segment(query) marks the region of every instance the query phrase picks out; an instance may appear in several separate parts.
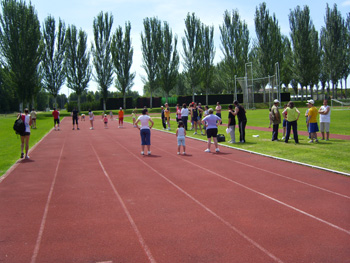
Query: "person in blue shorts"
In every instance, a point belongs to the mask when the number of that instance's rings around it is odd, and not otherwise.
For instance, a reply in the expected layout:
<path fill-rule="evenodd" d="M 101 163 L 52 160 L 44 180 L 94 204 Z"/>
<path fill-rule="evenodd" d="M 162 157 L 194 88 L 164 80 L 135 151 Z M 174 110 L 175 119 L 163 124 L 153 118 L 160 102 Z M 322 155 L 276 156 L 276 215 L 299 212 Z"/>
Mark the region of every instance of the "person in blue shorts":
<path fill-rule="evenodd" d="M 147 114 L 148 112 L 147 108 L 146 108 L 142 110 L 142 115 L 138 117 L 138 118 L 135 124 L 140 131 L 141 143 L 141 155 L 144 155 L 144 151 L 145 145 L 147 145 L 148 153 L 148 155 L 151 155 L 151 147 L 150 149 L 151 142 L 150 140 L 151 130 L 154 124 L 154 123 L 150 116 Z M 141 123 L 141 127 L 137 124 L 140 122 Z M 149 127 L 149 123 L 150 121 L 151 125 Z"/>

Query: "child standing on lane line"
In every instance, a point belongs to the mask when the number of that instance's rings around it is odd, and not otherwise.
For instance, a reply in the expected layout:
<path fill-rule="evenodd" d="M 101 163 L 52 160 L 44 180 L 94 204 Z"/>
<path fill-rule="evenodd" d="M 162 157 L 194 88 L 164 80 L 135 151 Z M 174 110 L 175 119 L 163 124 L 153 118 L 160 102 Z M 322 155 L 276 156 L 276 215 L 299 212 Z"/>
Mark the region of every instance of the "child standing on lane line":
<path fill-rule="evenodd" d="M 176 131 L 177 140 L 178 144 L 178 150 L 177 154 L 179 155 L 180 153 L 180 149 L 182 144 L 183 149 L 183 153 L 184 155 L 186 154 L 185 147 L 185 142 L 186 130 L 184 128 L 184 123 L 181 121 L 179 121 L 178 124 L 178 129 Z"/>

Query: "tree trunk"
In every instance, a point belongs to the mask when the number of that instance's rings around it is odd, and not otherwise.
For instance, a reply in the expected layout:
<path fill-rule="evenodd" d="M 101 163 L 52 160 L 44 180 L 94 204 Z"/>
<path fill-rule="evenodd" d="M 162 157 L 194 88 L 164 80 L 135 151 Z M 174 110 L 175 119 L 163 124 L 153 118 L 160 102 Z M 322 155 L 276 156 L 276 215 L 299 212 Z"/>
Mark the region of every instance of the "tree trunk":
<path fill-rule="evenodd" d="M 78 98 L 78 111 L 80 112 L 81 111 L 80 102 L 80 96 L 81 96 L 79 93 Z"/>
<path fill-rule="evenodd" d="M 123 107 L 125 111 L 126 108 L 126 94 L 124 91 L 123 96 Z"/>
<path fill-rule="evenodd" d="M 196 87 L 192 86 L 192 92 L 193 90 L 192 98 L 192 102 L 196 101 L 195 100 L 195 88 Z"/>
<path fill-rule="evenodd" d="M 103 109 L 105 113 L 106 111 L 106 101 L 104 97 L 103 99 Z"/>
<path fill-rule="evenodd" d="M 150 109 L 152 109 L 152 89 L 150 92 Z"/>
<path fill-rule="evenodd" d="M 206 105 L 210 104 L 208 102 L 208 87 L 206 90 Z"/>

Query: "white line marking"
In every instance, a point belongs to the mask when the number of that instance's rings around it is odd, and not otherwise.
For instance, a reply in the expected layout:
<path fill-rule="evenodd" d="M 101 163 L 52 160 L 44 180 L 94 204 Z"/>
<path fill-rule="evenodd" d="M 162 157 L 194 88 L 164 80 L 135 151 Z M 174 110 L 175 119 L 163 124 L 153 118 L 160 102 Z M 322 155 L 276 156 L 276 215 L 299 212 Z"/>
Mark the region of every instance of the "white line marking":
<path fill-rule="evenodd" d="M 108 181 L 119 201 L 122 206 L 124 211 L 127 216 L 130 223 L 134 231 L 137 236 L 139 241 L 149 260 L 151 262 L 155 263 L 156 261 L 153 257 L 152 253 L 151 252 L 141 234 L 137 226 L 130 213 L 121 197 L 118 192 L 109 176 L 104 167 L 95 149 L 91 143 L 90 144 L 97 158 L 102 170 Z"/>
<path fill-rule="evenodd" d="M 119 142 L 115 141 L 116 142 L 123 148 L 137 159 L 146 166 L 152 170 L 161 177 L 169 183 L 196 203 L 228 227 L 234 231 L 246 240 L 264 253 L 277 262 L 282 263 L 284 262 L 278 258 L 266 249 L 252 239 L 250 238 L 238 229 L 225 220 L 209 208 L 188 193 L 161 173 L 152 167 L 143 160 L 136 155 L 127 148 L 121 144 Z"/>
<path fill-rule="evenodd" d="M 57 164 L 54 176 L 54 178 L 51 185 L 44 212 L 41 223 L 40 228 L 37 239 L 36 243 L 31 260 L 31 263 L 35 263 L 38 255 L 44 230 L 46 222 L 48 212 L 55 184 L 58 172 L 58 170 L 61 160 L 64 147 L 66 140 L 65 140 L 62 146 L 61 150 Z"/>
<path fill-rule="evenodd" d="M 242 184 L 235 181 L 219 174 L 213 171 L 196 164 L 193 163 L 178 156 L 175 156 L 178 158 L 190 164 L 199 168 L 215 175 L 221 178 L 237 185 L 248 190 L 260 195 L 266 198 L 276 202 L 298 212 L 316 220 L 326 224 L 349 235 L 350 235 L 350 231 L 342 228 L 338 226 L 320 218 L 310 214 L 306 212 L 288 204 L 281 201 L 265 194 L 255 190 Z M 156 147 L 160 150 L 165 152 L 165 151 L 158 147 Z"/>
<path fill-rule="evenodd" d="M 233 162 L 253 168 L 262 171 L 273 174 L 280 177 L 306 185 L 320 190 L 340 196 L 345 198 L 350 199 L 350 196 L 335 192 L 334 191 L 311 184 L 280 174 L 270 171 L 245 163 L 231 159 L 218 155 L 219 157 Z M 304 164 L 284 159 L 262 154 L 258 154 L 258 155 L 271 158 L 278 160 L 290 162 L 296 164 L 300 164 L 304 165 Z M 236 150 L 239 150 L 247 152 L 253 154 L 257 154 L 257 153 L 237 148 L 230 146 L 224 145 L 220 145 L 222 146 Z M 340 173 L 340 172 L 330 170 L 326 170 L 329 172 L 333 172 Z M 199 150 L 197 148 L 189 146 L 186 146 L 197 150 Z M 199 139 L 190 137 L 192 138 L 190 139 L 195 139 L 201 141 L 203 140 Z M 169 132 L 159 130 L 162 132 L 169 133 Z M 313 166 L 312 166 L 312 168 L 318 168 Z M 350 174 L 347 174 L 348 177 Z"/>

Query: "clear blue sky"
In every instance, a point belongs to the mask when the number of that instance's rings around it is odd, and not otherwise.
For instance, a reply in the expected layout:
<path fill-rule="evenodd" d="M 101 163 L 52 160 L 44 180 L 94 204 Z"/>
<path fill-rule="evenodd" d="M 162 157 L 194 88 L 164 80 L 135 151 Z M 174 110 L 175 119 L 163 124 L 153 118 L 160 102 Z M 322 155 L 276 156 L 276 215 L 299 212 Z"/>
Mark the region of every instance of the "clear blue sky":
<path fill-rule="evenodd" d="M 93 40 L 92 27 L 93 20 L 101 11 L 110 13 L 114 16 L 113 33 L 118 25 L 124 27 L 126 21 L 130 21 L 134 54 L 132 71 L 137 73 L 132 90 L 138 91 L 141 95 L 143 92 L 143 84 L 141 80 L 141 76 L 145 76 L 145 71 L 141 68 L 142 60 L 140 34 L 143 30 L 143 19 L 147 17 L 158 17 L 160 20 L 168 22 L 174 34 L 176 33 L 180 41 L 184 35 L 184 20 L 189 12 L 194 12 L 199 19 L 206 25 L 212 25 L 215 27 L 214 32 L 216 51 L 216 62 L 220 61 L 223 56 L 221 52 L 220 34 L 219 27 L 222 23 L 225 10 L 238 10 L 242 20 L 246 22 L 249 28 L 251 40 L 255 38 L 254 16 L 256 8 L 264 1 L 248 0 L 244 1 L 238 0 L 175 0 L 71 0 L 32 0 L 39 17 L 40 21 L 42 25 L 48 15 L 53 15 L 57 21 L 60 17 L 67 25 L 74 25 L 78 28 L 82 28 L 88 35 L 90 44 Z M 350 11 L 350 0 L 331 1 L 333 2 L 321 0 L 304 1 L 290 0 L 269 0 L 265 1 L 271 16 L 274 12 L 281 28 L 282 34 L 289 36 L 290 29 L 288 15 L 298 5 L 302 7 L 305 5 L 309 6 L 313 23 L 318 31 L 324 26 L 324 19 L 327 2 L 332 9 L 335 3 L 344 18 Z M 95 82 L 91 79 L 88 89 L 94 91 L 98 88 Z M 68 95 L 68 89 L 64 86 L 60 92 Z M 182 53 L 182 44 L 179 40 L 178 47 L 180 54 Z"/>

